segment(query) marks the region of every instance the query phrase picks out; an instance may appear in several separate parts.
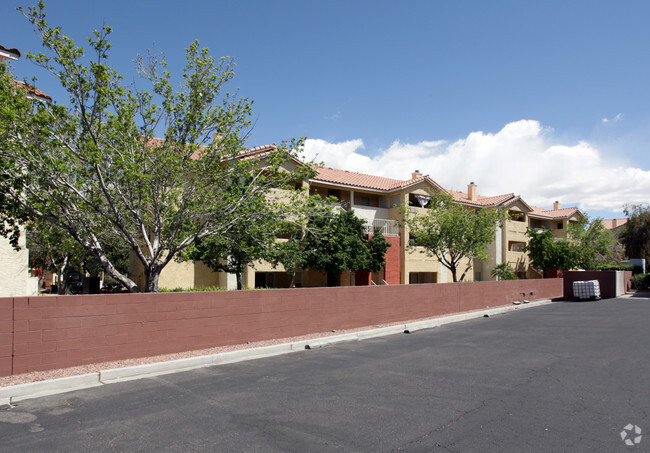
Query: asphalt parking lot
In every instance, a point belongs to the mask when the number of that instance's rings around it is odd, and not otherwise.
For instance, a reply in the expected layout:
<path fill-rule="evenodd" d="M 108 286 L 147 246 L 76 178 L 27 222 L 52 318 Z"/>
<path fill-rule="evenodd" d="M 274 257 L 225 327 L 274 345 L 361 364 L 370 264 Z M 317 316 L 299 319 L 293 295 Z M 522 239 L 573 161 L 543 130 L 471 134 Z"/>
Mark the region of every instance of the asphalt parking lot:
<path fill-rule="evenodd" d="M 381 452 L 402 451 L 502 452 L 569 451 L 650 451 L 650 297 L 630 297 L 593 302 L 560 302 L 491 317 L 476 319 L 416 332 L 347 343 L 285 355 L 114 384 L 20 402 L 16 407 L 0 407 L 0 451 L 171 451 L 322 452 L 339 451 Z"/>

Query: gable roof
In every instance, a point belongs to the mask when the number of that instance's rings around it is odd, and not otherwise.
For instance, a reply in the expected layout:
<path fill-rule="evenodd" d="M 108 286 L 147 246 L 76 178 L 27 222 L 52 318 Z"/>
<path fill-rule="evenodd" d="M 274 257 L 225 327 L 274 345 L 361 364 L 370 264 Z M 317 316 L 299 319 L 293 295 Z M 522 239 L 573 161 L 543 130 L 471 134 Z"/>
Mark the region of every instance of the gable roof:
<path fill-rule="evenodd" d="M 466 192 L 451 190 L 447 190 L 457 202 L 464 204 L 481 207 L 499 206 L 505 203 L 510 204 L 516 197 L 513 193 L 494 196 L 486 197 L 488 196 L 477 195 L 477 200 L 471 200 Z"/>
<path fill-rule="evenodd" d="M 629 219 L 627 218 L 620 218 L 616 219 L 603 219 L 601 220 L 604 227 L 605 228 L 609 230 L 613 230 L 617 229 L 621 227 L 627 223 Z"/>
<path fill-rule="evenodd" d="M 582 215 L 582 214 L 577 207 L 573 207 L 557 209 L 545 210 L 536 206 L 532 206 L 533 211 L 529 213 L 530 216 L 547 218 L 548 219 L 553 219 L 568 218 L 576 214 Z"/>
<path fill-rule="evenodd" d="M 372 175 L 327 167 L 313 166 L 318 173 L 311 181 L 315 182 L 328 183 L 371 190 L 386 192 L 390 192 L 423 182 L 427 183 L 441 191 L 445 192 L 447 191 L 427 175 L 421 176 L 411 179 L 405 180 L 401 180 Z"/>
<path fill-rule="evenodd" d="M 507 207 L 513 204 L 518 201 L 522 203 L 528 210 L 529 212 L 534 210 L 533 209 L 533 208 L 521 198 L 522 197 L 518 195 L 513 198 L 504 202 L 503 207 Z"/>

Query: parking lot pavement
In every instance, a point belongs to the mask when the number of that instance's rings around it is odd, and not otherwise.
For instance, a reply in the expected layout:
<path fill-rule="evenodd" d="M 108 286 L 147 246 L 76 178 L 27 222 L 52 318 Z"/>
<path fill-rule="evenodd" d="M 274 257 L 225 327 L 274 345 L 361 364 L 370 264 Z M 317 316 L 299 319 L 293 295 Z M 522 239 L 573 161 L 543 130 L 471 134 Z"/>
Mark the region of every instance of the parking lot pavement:
<path fill-rule="evenodd" d="M 460 452 L 511 451 L 648 451 L 650 447 L 650 348 L 650 297 L 635 297 L 578 303 L 560 302 L 516 312 L 461 322 L 413 333 L 346 343 L 286 355 L 114 384 L 26 401 L 0 410 L 1 449 L 8 451 L 287 451 L 456 451 Z"/>

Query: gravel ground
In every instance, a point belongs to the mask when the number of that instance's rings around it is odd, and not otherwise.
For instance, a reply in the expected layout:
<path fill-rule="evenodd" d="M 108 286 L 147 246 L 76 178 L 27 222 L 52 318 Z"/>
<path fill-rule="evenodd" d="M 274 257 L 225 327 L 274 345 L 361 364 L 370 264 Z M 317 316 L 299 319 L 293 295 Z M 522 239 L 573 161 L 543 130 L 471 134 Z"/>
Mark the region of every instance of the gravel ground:
<path fill-rule="evenodd" d="M 169 361 L 197 356 L 210 355 L 232 351 L 266 346 L 342 334 L 409 323 L 424 320 L 422 319 L 413 320 L 367 326 L 359 328 L 338 330 L 264 341 L 252 342 L 238 345 L 222 346 L 178 353 L 97 363 L 54 370 L 38 371 L 10 376 L 0 377 L 0 387 L 11 386 L 26 383 L 79 375 L 111 369 L 121 368 L 152 363 Z"/>

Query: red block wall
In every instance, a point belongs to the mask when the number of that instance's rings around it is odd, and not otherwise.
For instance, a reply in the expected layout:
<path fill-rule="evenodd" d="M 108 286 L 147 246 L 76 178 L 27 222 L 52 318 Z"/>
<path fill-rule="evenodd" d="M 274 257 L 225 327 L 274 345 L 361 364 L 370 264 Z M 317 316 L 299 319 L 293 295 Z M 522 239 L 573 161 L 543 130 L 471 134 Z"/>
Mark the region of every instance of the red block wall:
<path fill-rule="evenodd" d="M 209 292 L 59 296 L 0 299 L 0 375 L 18 374 L 33 371 L 61 368 L 91 363 L 178 352 L 342 329 L 370 326 L 382 323 L 405 321 L 509 304 L 522 298 L 537 299 L 559 297 L 562 293 L 562 279 L 544 279 L 495 282 L 286 289 Z"/>
<path fill-rule="evenodd" d="M 617 278 L 617 271 L 564 271 L 563 276 L 564 283 L 563 286 L 564 298 L 568 300 L 573 300 L 574 296 L 573 291 L 573 282 L 578 281 L 598 280 L 601 295 L 601 299 L 617 297 L 616 290 Z M 624 271 L 624 290 L 627 291 L 631 289 L 630 279 L 632 275 L 632 271 Z"/>
<path fill-rule="evenodd" d="M 0 299 L 0 376 L 12 375 L 12 366 L 13 328 L 13 324 L 12 320 L 13 316 L 13 298 Z"/>

